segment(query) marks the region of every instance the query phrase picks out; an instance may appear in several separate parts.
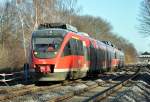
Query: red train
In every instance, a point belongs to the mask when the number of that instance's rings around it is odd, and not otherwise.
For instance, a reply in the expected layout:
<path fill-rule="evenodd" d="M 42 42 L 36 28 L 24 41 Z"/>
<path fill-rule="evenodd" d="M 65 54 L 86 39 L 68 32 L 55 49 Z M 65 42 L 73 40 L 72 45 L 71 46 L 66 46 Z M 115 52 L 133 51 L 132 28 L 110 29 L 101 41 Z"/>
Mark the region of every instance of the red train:
<path fill-rule="evenodd" d="M 79 33 L 76 28 L 72 26 L 67 24 L 56 23 L 52 23 L 50 24 L 41 24 L 36 31 L 34 31 L 32 35 L 31 46 L 31 65 L 33 69 L 34 67 L 36 78 L 40 81 L 60 81 L 68 79 L 75 79 L 84 77 L 88 75 L 101 73 L 109 71 L 113 71 L 123 66 L 124 64 L 124 53 L 109 42 L 107 41 L 99 41 L 88 36 L 88 34 L 83 33 Z"/>

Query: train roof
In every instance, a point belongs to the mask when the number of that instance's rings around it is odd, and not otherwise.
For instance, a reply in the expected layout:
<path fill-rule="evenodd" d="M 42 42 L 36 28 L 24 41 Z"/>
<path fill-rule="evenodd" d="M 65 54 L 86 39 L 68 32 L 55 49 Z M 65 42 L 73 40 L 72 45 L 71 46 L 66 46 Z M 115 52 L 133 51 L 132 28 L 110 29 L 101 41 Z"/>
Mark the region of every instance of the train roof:
<path fill-rule="evenodd" d="M 51 28 L 53 29 L 46 28 L 48 29 L 39 29 L 33 32 L 32 35 L 33 36 L 60 36 L 64 37 L 69 31 L 64 29 L 56 28 L 58 29 L 54 28 Z"/>
<path fill-rule="evenodd" d="M 42 35 L 40 36 L 45 35 L 53 35 L 50 33 L 55 32 L 56 33 L 57 32 L 58 33 L 59 32 L 63 34 L 56 34 L 58 35 L 62 35 L 63 37 L 66 33 L 71 32 L 73 32 L 78 35 L 88 37 L 90 36 L 86 33 L 84 32 L 78 32 L 77 28 L 68 24 L 58 23 L 43 23 L 45 24 L 40 24 L 37 29 L 37 31 L 36 29 L 33 33 L 33 36 L 37 36 L 40 35 L 38 36 Z"/>
<path fill-rule="evenodd" d="M 62 36 L 64 37 L 67 33 L 71 31 L 72 32 L 76 32 L 74 33 L 80 36 L 83 36 L 87 38 L 91 41 L 95 41 L 101 43 L 99 42 L 103 42 L 102 43 L 117 49 L 121 51 L 119 48 L 118 48 L 113 44 L 109 41 L 101 41 L 98 40 L 90 37 L 89 34 L 88 34 L 84 32 L 78 32 L 77 28 L 71 25 L 62 23 L 43 23 L 45 24 L 40 24 L 37 29 L 37 30 L 33 32 L 32 36 L 40 36 L 44 35 L 45 37 L 45 35 L 50 36 L 48 35 Z"/>
<path fill-rule="evenodd" d="M 71 25 L 62 23 L 43 23 L 45 24 L 40 24 L 38 27 L 39 30 L 44 29 L 53 28 L 58 29 L 56 28 L 60 29 L 64 29 L 75 32 L 78 32 L 77 28 Z"/>
<path fill-rule="evenodd" d="M 88 37 L 90 37 L 89 34 L 88 34 L 84 32 L 77 32 L 77 34 L 82 35 Z"/>

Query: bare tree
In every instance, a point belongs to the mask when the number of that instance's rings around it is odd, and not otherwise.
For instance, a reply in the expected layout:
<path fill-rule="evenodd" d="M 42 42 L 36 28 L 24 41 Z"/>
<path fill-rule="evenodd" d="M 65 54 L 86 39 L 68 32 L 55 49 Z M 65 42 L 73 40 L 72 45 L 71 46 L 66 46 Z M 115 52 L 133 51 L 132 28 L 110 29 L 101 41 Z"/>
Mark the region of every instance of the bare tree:
<path fill-rule="evenodd" d="M 91 37 L 96 39 L 99 40 L 104 41 L 102 40 L 110 41 L 117 46 L 117 47 L 122 49 L 125 53 L 125 62 L 128 63 L 133 63 L 137 61 L 136 56 L 137 58 L 137 52 L 134 46 L 127 40 L 123 38 L 118 36 L 112 32 L 112 26 L 106 21 L 99 17 L 95 17 L 87 15 L 83 16 L 79 16 L 75 15 L 77 16 L 72 17 L 73 21 L 73 24 L 75 24 L 79 30 L 79 31 L 88 32 Z"/>
<path fill-rule="evenodd" d="M 0 5 L 0 58 L 0 66 L 5 67 L 21 67 L 26 60 L 26 57 L 28 52 L 27 48 L 29 44 L 32 33 L 37 27 L 40 23 L 61 22 L 65 23 L 69 23 L 75 26 L 80 30 L 78 31 L 83 31 L 92 34 L 91 36 L 98 39 L 99 40 L 110 40 L 114 43 L 121 48 L 123 48 L 126 53 L 127 61 L 130 62 L 134 61 L 134 59 L 130 59 L 135 57 L 134 51 L 135 53 L 136 51 L 133 45 L 131 44 L 126 40 L 115 35 L 110 31 L 112 31 L 112 27 L 108 22 L 104 20 L 99 17 L 88 16 L 88 15 L 83 16 L 79 16 L 78 13 L 80 9 L 77 4 L 77 0 L 8 0 L 6 1 L 4 6 Z"/>
<path fill-rule="evenodd" d="M 4 5 L 0 5 L 0 53 L 0 66 L 3 67 L 20 67 L 25 62 L 28 57 L 28 49 L 31 36 L 31 34 L 37 27 L 40 23 L 60 22 L 62 22 L 66 23 L 69 21 L 68 18 L 69 16 L 71 20 L 71 16 L 68 15 L 75 14 L 75 8 L 74 8 L 76 4 L 72 4 L 78 0 L 63 0 L 63 2 L 60 0 L 6 0 L 4 3 Z M 66 13 L 67 16 L 61 15 L 65 12 L 62 11 L 66 11 L 67 15 Z M 64 9 L 65 7 L 65 10 L 60 8 L 62 4 Z"/>
<path fill-rule="evenodd" d="M 139 19 L 140 23 L 141 21 L 139 29 L 140 33 L 142 33 L 142 34 L 150 36 L 150 0 L 144 0 L 141 5 L 142 6 L 141 9 L 141 13 Z"/>

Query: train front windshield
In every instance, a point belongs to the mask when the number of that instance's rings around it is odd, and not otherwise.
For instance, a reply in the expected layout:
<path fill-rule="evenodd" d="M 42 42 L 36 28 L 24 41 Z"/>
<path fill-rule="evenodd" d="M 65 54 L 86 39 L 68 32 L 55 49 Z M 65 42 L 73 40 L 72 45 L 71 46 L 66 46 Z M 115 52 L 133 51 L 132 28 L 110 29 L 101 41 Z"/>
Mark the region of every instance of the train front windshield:
<path fill-rule="evenodd" d="M 52 58 L 56 56 L 58 50 L 59 50 L 61 43 L 63 39 L 60 37 L 53 37 L 49 36 L 48 38 L 48 36 L 44 37 L 45 36 L 41 37 L 42 36 L 38 37 L 33 37 L 32 39 L 34 54 L 34 56 L 40 58 Z"/>

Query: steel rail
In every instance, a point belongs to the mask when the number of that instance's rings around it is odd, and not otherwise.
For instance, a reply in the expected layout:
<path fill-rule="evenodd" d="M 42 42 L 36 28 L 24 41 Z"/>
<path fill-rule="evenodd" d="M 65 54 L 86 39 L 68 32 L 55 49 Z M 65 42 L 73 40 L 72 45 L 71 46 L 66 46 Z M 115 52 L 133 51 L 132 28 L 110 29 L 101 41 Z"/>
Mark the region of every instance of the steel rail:
<path fill-rule="evenodd" d="M 21 88 L 17 88 L 8 90 L 4 90 L 2 88 L 0 91 L 2 91 L 8 94 L 9 95 L 4 95 L 0 96 L 0 101 L 3 101 L 10 100 L 16 97 L 25 95 L 29 93 L 35 93 L 41 91 L 46 91 L 51 89 L 54 90 L 56 88 L 60 87 L 60 86 L 69 84 L 74 83 L 79 80 L 81 79 L 76 79 L 78 80 L 68 81 L 67 83 L 67 81 L 60 83 L 48 86 L 43 87 L 42 85 L 42 87 L 38 86 L 40 87 L 32 85 L 25 86 Z"/>
<path fill-rule="evenodd" d="M 39 87 L 35 86 L 21 89 L 8 92 L 8 95 L 6 95 L 0 96 L 0 101 L 5 101 L 3 100 L 7 101 L 5 100 L 10 100 L 16 97 L 25 95 L 29 93 L 35 93 L 33 92 L 43 91 L 49 89 L 55 89 L 53 88 L 58 87 L 62 85 L 60 84 L 57 84 L 53 85 L 45 87 Z"/>
<path fill-rule="evenodd" d="M 140 70 L 140 67 L 132 76 L 125 80 L 119 83 L 118 83 L 115 85 L 101 92 L 100 92 L 93 96 L 83 101 L 83 102 L 87 102 L 92 101 L 97 102 L 108 97 L 110 95 L 120 89 L 132 79 L 136 77 L 138 74 Z"/>

